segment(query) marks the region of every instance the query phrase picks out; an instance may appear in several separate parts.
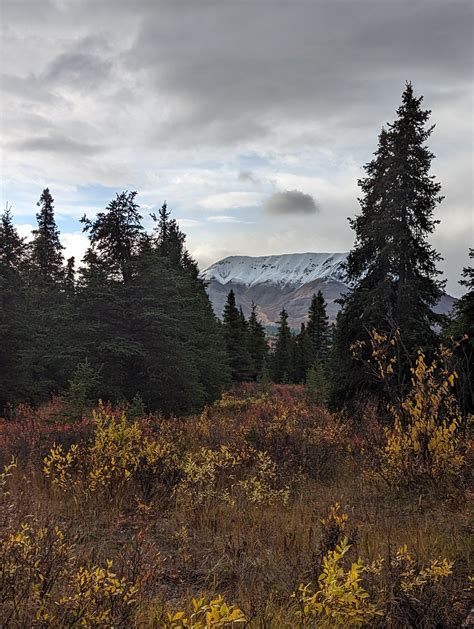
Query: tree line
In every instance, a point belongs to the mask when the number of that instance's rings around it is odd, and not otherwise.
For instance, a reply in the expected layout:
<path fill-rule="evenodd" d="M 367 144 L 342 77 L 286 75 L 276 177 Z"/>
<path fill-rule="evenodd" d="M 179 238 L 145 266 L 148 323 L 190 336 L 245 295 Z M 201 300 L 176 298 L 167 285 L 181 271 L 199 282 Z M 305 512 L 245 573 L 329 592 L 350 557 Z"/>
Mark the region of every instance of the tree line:
<path fill-rule="evenodd" d="M 431 112 L 422 108 L 422 97 L 415 97 L 411 83 L 407 83 L 395 121 L 381 131 L 375 156 L 365 167 L 365 176 L 359 180 L 361 213 L 350 221 L 356 240 L 345 267 L 350 289 L 340 300 L 341 307 L 335 326 L 329 326 L 324 299 L 320 292 L 313 296 L 307 320 L 296 335 L 289 329 L 287 312 L 282 310 L 274 346 L 270 347 L 255 305 L 247 321 L 230 291 L 220 323 L 214 314 L 196 263 L 186 250 L 185 237 L 164 203 L 157 216 L 152 214 L 153 232 L 145 232 L 135 192 L 121 192 L 95 217 L 80 220 L 90 243 L 79 269 L 73 257 L 65 260 L 54 213 L 54 201 L 47 187 L 38 201 L 37 225 L 30 243 L 19 237 L 8 207 L 0 221 L 0 412 L 22 402 L 38 405 L 52 394 L 68 392 L 77 407 L 99 398 L 116 401 L 138 399 L 145 407 L 167 413 L 190 413 L 217 398 L 230 383 L 261 380 L 282 383 L 306 383 L 335 409 L 369 399 L 383 400 L 383 391 L 364 364 L 370 362 L 370 336 L 373 330 L 393 337 L 398 361 L 394 381 L 400 392 L 410 383 L 410 369 L 420 348 L 429 355 L 442 340 L 455 339 L 454 353 L 463 408 L 474 410 L 474 278 L 472 266 L 464 269 L 461 282 L 467 289 L 449 320 L 433 311 L 444 290 L 437 264 L 441 258 L 428 241 L 438 222 L 433 213 L 442 199 L 441 186 L 429 172 L 434 155 L 426 145 L 434 127 L 428 125 Z M 362 363 L 352 350 L 355 344 L 362 349 Z"/>
<path fill-rule="evenodd" d="M 85 217 L 81 221 L 90 241 L 82 264 L 76 272 L 74 258 L 65 261 L 54 214 L 54 201 L 49 190 L 45 188 L 38 203 L 37 226 L 30 244 L 19 237 L 8 209 L 2 216 L 0 231 L 1 332 L 0 369 L 2 376 L 0 388 L 0 408 L 21 402 L 38 404 L 53 394 L 73 390 L 81 392 L 82 402 L 99 398 L 116 401 L 131 400 L 138 395 L 146 407 L 169 413 L 183 413 L 198 409 L 217 398 L 230 379 L 226 349 L 219 325 L 214 315 L 196 264 L 186 249 L 184 235 L 164 204 L 157 216 L 153 215 L 154 229 L 150 235 L 144 231 L 135 192 L 120 193 L 93 220 Z"/>

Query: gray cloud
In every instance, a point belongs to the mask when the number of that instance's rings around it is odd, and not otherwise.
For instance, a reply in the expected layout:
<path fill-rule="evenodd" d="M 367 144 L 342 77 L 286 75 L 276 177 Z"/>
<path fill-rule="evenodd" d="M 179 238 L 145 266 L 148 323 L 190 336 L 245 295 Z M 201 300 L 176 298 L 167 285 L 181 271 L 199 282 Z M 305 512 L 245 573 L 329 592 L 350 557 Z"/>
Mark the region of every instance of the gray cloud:
<path fill-rule="evenodd" d="M 240 171 L 238 174 L 238 180 L 242 182 L 249 182 L 253 184 L 259 184 L 260 182 L 258 178 L 252 171 L 246 170 L 244 171 Z"/>
<path fill-rule="evenodd" d="M 58 55 L 50 64 L 45 74 L 45 80 L 50 81 L 57 85 L 66 85 L 81 90 L 88 90 L 98 86 L 111 77 L 110 76 L 112 65 L 110 61 L 102 59 L 100 56 L 88 53 L 74 52 L 65 52 Z"/>
<path fill-rule="evenodd" d="M 103 147 L 82 142 L 79 142 L 71 138 L 53 134 L 49 135 L 34 137 L 19 141 L 12 144 L 13 148 L 20 151 L 33 151 L 84 156 L 93 155 L 102 151 Z"/>
<path fill-rule="evenodd" d="M 315 213 L 318 209 L 314 198 L 310 195 L 297 190 L 286 190 L 288 191 L 276 192 L 264 203 L 264 210 L 267 214 L 274 215 L 282 215 L 287 214 L 291 215 L 298 214 L 310 214 Z"/>

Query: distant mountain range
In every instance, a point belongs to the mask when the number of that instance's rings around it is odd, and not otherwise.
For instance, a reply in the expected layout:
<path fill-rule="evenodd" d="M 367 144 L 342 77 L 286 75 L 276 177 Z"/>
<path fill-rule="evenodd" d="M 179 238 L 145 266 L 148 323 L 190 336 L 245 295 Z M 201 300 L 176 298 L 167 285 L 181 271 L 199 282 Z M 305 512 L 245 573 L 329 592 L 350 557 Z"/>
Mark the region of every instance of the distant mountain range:
<path fill-rule="evenodd" d="M 327 303 L 327 312 L 330 320 L 334 320 L 340 307 L 335 301 L 348 290 L 348 285 L 344 278 L 343 265 L 347 258 L 348 253 L 314 253 L 310 252 L 256 257 L 244 256 L 231 256 L 214 263 L 201 273 L 207 284 L 207 290 L 216 314 L 221 318 L 228 293 L 232 288 L 236 296 L 237 304 L 241 306 L 246 317 L 250 313 L 252 302 L 256 303 L 261 322 L 269 326 L 276 324 L 283 307 L 288 311 L 290 327 L 297 328 L 306 318 L 312 295 L 320 289 Z M 449 313 L 456 300 L 445 293 L 436 308 L 437 312 Z"/>

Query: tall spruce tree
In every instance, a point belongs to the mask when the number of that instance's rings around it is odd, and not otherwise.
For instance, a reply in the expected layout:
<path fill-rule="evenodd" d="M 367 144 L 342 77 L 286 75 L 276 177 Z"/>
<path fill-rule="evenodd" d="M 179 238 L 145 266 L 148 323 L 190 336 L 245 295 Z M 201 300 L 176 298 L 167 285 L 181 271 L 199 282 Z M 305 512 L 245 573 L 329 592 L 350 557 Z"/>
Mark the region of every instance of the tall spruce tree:
<path fill-rule="evenodd" d="M 313 294 L 308 314 L 307 331 L 311 345 L 313 360 L 313 365 L 316 361 L 323 364 L 327 361 L 330 344 L 330 332 L 327 313 L 326 315 L 326 303 L 320 289 L 317 294 Z"/>
<path fill-rule="evenodd" d="M 248 381 L 252 379 L 253 370 L 252 359 L 249 350 L 248 332 L 246 323 L 241 312 L 236 305 L 235 294 L 233 290 L 230 290 L 224 307 L 223 318 L 223 333 L 226 344 L 230 367 L 232 381 L 237 382 Z"/>
<path fill-rule="evenodd" d="M 434 210 L 441 201 L 440 186 L 430 174 L 431 162 L 434 156 L 425 144 L 434 127 L 427 125 L 431 112 L 421 108 L 422 97 L 415 97 L 411 83 L 407 83 L 397 115 L 397 119 L 381 132 L 375 158 L 365 166 L 366 176 L 358 182 L 364 195 L 359 199 L 361 214 L 349 221 L 357 239 L 347 261 L 347 278 L 353 287 L 342 300 L 342 311 L 338 321 L 336 357 L 332 378 L 332 403 L 339 406 L 358 395 L 364 396 L 372 386 L 367 372 L 352 360 L 350 347 L 357 340 L 367 340 L 369 332 L 374 329 L 390 333 L 396 329 L 400 331 L 398 381 L 401 389 L 410 375 L 408 367 L 417 347 L 430 347 L 435 341 L 434 323 L 438 320 L 432 309 L 440 297 L 443 285 L 437 278 L 439 274 L 436 265 L 441 256 L 429 245 L 428 238 L 438 222 L 433 217 Z"/>
<path fill-rule="evenodd" d="M 280 318 L 278 323 L 279 327 L 276 343 L 271 363 L 272 367 L 272 379 L 277 383 L 288 383 L 293 381 L 294 377 L 294 342 L 288 322 L 288 315 L 284 307 L 280 314 Z"/>
<path fill-rule="evenodd" d="M 52 394 L 57 394 L 67 386 L 70 352 L 70 335 L 73 325 L 65 309 L 66 300 L 65 291 L 65 273 L 63 251 L 55 218 L 54 200 L 49 189 L 45 187 L 37 204 L 39 210 L 36 215 L 37 227 L 33 232 L 33 236 L 27 294 L 29 311 L 35 315 L 31 316 L 30 329 L 30 342 L 24 345 L 20 354 L 20 359 L 29 387 L 28 400 L 34 403 L 40 402 Z"/>
<path fill-rule="evenodd" d="M 455 350 L 455 355 L 458 365 L 458 371 L 460 375 L 461 401 L 466 414 L 474 412 L 474 266 L 466 266 L 462 272 L 462 278 L 459 283 L 467 289 L 466 293 L 455 303 L 454 316 L 447 328 L 447 335 L 452 337 L 459 343 Z M 469 257 L 474 260 L 474 249 L 470 249 Z"/>
<path fill-rule="evenodd" d="M 258 318 L 257 313 L 256 306 L 253 302 L 248 324 L 249 347 L 253 368 L 252 379 L 256 380 L 262 377 L 264 362 L 267 355 L 268 349 L 264 327 Z"/>
<path fill-rule="evenodd" d="M 44 283 L 53 284 L 61 281 L 63 274 L 63 264 L 64 260 L 62 252 L 64 248 L 61 244 L 59 238 L 59 231 L 56 224 L 54 209 L 54 200 L 48 188 L 44 188 L 37 205 L 40 209 L 36 215 L 38 226 L 33 232 L 32 258 L 37 274 L 35 281 L 41 281 Z"/>
<path fill-rule="evenodd" d="M 19 359 L 22 348 L 29 342 L 29 336 L 30 324 L 26 307 L 26 265 L 28 249 L 24 241 L 18 234 L 13 222 L 10 208 L 7 206 L 0 220 L 0 374 L 0 416 L 7 412 L 7 404 L 17 401 L 25 401 L 24 391 L 26 375 L 22 369 Z"/>
<path fill-rule="evenodd" d="M 187 320 L 199 380 L 204 398 L 204 402 L 209 403 L 215 400 L 229 382 L 230 374 L 226 349 L 222 332 L 206 291 L 204 281 L 200 278 L 198 266 L 186 248 L 185 243 L 186 239 L 185 235 L 180 229 L 176 220 L 172 218 L 165 202 L 157 215 L 150 215 L 157 224 L 152 241 L 156 254 L 167 262 L 182 279 L 183 285 L 182 297 L 187 299 L 187 303 L 181 316 L 182 323 Z"/>
<path fill-rule="evenodd" d="M 294 378 L 297 383 L 301 383 L 305 382 L 308 371 L 314 363 L 315 357 L 311 340 L 305 323 L 301 323 L 300 333 L 295 337 L 294 374 Z"/>

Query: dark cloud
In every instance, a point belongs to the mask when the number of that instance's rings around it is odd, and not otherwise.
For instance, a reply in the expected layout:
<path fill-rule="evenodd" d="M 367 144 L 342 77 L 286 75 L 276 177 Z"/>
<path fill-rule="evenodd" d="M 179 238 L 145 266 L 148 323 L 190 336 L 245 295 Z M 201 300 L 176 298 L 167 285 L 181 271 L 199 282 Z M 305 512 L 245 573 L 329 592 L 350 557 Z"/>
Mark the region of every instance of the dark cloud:
<path fill-rule="evenodd" d="M 254 184 L 258 184 L 260 183 L 258 178 L 253 172 L 248 170 L 245 170 L 238 173 L 238 177 L 239 181 L 245 182 L 249 182 Z"/>
<path fill-rule="evenodd" d="M 74 156 L 80 155 L 85 157 L 89 155 L 94 155 L 104 150 L 103 147 L 83 142 L 79 142 L 71 138 L 51 134 L 47 135 L 25 139 L 12 144 L 12 148 L 21 151 L 33 151 L 51 153 L 55 153 Z"/>
<path fill-rule="evenodd" d="M 112 65 L 110 61 L 101 59 L 101 57 L 93 54 L 78 52 L 64 52 L 57 56 L 50 64 L 44 77 L 46 81 L 51 81 L 57 85 L 66 85 L 81 90 L 88 90 L 102 84 L 106 80 L 110 77 Z"/>
<path fill-rule="evenodd" d="M 237 3 L 159 3 L 144 10 L 147 16 L 126 58 L 129 67 L 144 72 L 151 84 L 188 105 L 175 113 L 178 126 L 192 137 L 200 129 L 218 120 L 226 122 L 215 129 L 214 142 L 228 143 L 245 135 L 248 121 L 260 124 L 262 133 L 270 138 L 272 123 L 296 118 L 301 125 L 310 121 L 340 130 L 356 124 L 361 128 L 384 122 L 380 115 L 392 114 L 406 79 L 411 79 L 425 91 L 438 86 L 441 80 L 455 89 L 461 83 L 472 79 L 472 3 L 468 0 L 447 3 L 443 0 L 393 1 L 362 0 L 358 2 L 281 3 L 277 2 Z M 237 132 L 230 135 L 229 127 Z"/>
<path fill-rule="evenodd" d="M 264 209 L 267 214 L 274 215 L 310 214 L 315 213 L 318 209 L 314 198 L 310 195 L 297 190 L 286 190 L 288 191 L 276 192 L 264 203 Z"/>

